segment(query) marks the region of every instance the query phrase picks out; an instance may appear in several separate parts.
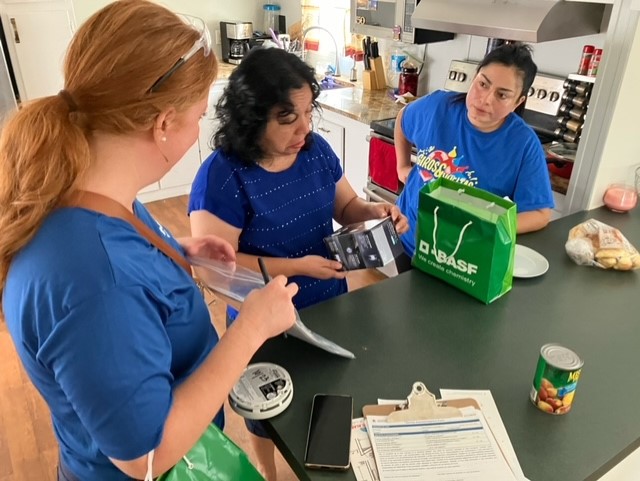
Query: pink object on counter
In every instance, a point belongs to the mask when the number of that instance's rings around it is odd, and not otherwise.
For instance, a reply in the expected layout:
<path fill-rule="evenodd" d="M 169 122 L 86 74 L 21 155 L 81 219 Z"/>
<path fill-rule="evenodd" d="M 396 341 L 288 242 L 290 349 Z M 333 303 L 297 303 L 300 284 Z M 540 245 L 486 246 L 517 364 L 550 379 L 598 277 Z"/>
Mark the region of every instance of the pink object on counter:
<path fill-rule="evenodd" d="M 605 205 L 614 212 L 626 212 L 632 209 L 637 205 L 638 195 L 634 187 L 630 185 L 620 184 L 612 184 L 606 189 L 603 199 Z"/>

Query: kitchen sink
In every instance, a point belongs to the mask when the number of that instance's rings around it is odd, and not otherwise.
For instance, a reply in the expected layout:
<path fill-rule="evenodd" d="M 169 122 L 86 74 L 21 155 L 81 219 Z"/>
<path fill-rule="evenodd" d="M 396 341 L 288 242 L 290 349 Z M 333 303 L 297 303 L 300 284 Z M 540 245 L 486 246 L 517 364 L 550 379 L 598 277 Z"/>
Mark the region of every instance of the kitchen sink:
<path fill-rule="evenodd" d="M 327 76 L 320 80 L 318 82 L 322 91 L 327 90 L 334 90 L 338 89 L 351 88 L 355 86 L 350 83 L 338 79 L 334 77 Z"/>

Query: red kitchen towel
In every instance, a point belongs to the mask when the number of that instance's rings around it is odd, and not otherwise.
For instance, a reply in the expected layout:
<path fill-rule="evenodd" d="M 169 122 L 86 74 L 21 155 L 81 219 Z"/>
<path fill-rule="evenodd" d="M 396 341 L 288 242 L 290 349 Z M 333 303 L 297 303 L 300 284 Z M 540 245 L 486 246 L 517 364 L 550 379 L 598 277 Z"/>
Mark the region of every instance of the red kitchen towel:
<path fill-rule="evenodd" d="M 394 145 L 375 137 L 371 137 L 369 149 L 369 173 L 370 177 L 373 182 L 394 192 L 397 192 L 399 188 L 399 182 L 396 167 L 396 158 Z"/>

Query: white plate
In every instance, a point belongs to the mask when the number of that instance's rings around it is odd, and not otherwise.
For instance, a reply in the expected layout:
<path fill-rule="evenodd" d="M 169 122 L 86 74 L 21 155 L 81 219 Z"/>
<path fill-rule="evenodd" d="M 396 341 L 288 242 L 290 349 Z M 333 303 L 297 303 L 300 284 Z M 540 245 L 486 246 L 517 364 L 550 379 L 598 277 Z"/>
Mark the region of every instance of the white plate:
<path fill-rule="evenodd" d="M 526 246 L 516 244 L 515 249 L 515 253 L 513 277 L 522 278 L 530 278 L 540 276 L 547 272 L 549 264 L 545 257 L 540 254 L 536 251 Z"/>

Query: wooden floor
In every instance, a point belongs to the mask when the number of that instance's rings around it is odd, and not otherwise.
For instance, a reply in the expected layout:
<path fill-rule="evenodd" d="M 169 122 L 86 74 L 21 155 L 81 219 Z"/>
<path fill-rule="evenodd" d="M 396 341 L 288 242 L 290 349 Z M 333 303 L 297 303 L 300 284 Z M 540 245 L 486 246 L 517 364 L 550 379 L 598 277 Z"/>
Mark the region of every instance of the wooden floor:
<path fill-rule="evenodd" d="M 55 468 L 57 464 L 58 450 L 56 441 L 52 431 L 51 423 L 47 406 L 31 384 L 21 365 L 4 322 L 0 322 L 0 481 L 56 481 Z M 154 217 L 177 237 L 189 235 L 188 219 L 186 215 L 187 207 L 187 197 L 183 196 L 146 204 Z M 243 420 L 226 406 L 227 420 L 225 432 L 253 457 Z M 348 277 L 349 289 L 353 290 L 381 280 L 385 277 L 376 271 L 365 270 L 351 272 Z M 213 321 L 221 336 L 224 331 L 224 303 L 207 294 Z M 293 481 L 297 479 L 279 453 L 276 457 L 279 481 Z"/>

